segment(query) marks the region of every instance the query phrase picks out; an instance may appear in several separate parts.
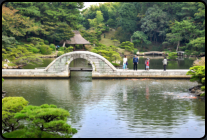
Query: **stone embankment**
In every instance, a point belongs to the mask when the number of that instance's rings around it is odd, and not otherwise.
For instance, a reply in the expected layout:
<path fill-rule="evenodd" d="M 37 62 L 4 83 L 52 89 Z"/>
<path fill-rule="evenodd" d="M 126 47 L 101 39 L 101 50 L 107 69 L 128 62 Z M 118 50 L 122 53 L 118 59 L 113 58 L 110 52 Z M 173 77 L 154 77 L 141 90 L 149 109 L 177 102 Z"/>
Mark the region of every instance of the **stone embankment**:
<path fill-rule="evenodd" d="M 201 96 L 202 93 L 204 93 L 206 92 L 201 90 L 201 85 L 196 85 L 198 86 L 195 86 L 189 89 L 189 91 L 193 94 L 197 96 Z"/>
<path fill-rule="evenodd" d="M 191 76 L 190 75 L 186 75 L 187 71 L 189 71 L 188 69 L 184 70 L 169 70 L 165 71 L 161 70 L 152 70 L 154 69 L 148 70 L 140 70 L 136 71 L 132 70 L 121 70 L 117 69 L 117 70 L 108 72 L 103 70 L 103 71 L 96 72 L 98 71 L 92 71 L 92 78 L 97 79 L 105 78 L 106 79 L 113 79 L 117 78 L 121 79 L 126 78 L 138 78 L 136 79 L 143 78 L 162 79 L 190 79 Z M 5 78 L 69 78 L 70 76 L 70 69 L 69 71 L 57 72 L 52 72 L 48 71 L 45 69 L 2 69 L 2 77 Z"/>
<path fill-rule="evenodd" d="M 56 58 L 58 56 L 56 55 L 43 55 L 38 57 L 42 58 Z"/>

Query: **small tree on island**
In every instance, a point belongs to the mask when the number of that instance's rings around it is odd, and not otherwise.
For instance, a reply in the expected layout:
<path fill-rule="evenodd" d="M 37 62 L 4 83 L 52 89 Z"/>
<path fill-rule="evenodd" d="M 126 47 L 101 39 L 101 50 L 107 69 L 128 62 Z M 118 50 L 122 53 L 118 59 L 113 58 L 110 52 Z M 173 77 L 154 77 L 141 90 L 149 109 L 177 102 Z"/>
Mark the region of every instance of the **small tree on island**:
<path fill-rule="evenodd" d="M 19 119 L 25 119 L 32 123 L 30 125 L 30 129 L 27 133 L 26 136 L 29 137 L 33 135 L 35 134 L 33 133 L 38 133 L 38 136 L 41 137 L 43 131 L 48 133 L 50 134 L 59 135 L 59 133 L 61 133 L 65 135 L 65 137 L 72 137 L 72 133 L 73 134 L 77 133 L 77 130 L 66 123 L 67 119 L 68 116 L 70 115 L 68 111 L 57 107 L 56 105 L 52 105 L 44 104 L 40 106 L 27 105 L 29 106 L 24 107 L 24 108 L 21 112 L 17 113 L 16 113 L 14 118 Z"/>
<path fill-rule="evenodd" d="M 122 42 L 120 47 L 123 48 L 128 51 L 132 52 L 134 49 L 134 44 L 129 41 L 125 41 L 127 42 Z"/>

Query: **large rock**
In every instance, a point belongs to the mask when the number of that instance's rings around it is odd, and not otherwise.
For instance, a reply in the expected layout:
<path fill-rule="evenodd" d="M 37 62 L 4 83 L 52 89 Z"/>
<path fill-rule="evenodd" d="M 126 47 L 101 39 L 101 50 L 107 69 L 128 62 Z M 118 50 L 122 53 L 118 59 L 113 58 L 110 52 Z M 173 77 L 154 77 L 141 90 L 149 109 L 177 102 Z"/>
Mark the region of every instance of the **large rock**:
<path fill-rule="evenodd" d="M 201 90 L 201 85 L 197 85 L 197 86 L 190 88 L 189 91 L 197 96 L 200 96 L 202 93 L 206 92 Z"/>
<path fill-rule="evenodd" d="M 198 89 L 197 91 L 196 89 L 195 95 L 200 96 L 200 94 L 202 94 L 204 92 Z"/>
<path fill-rule="evenodd" d="M 9 69 L 10 69 L 14 68 L 11 66 L 6 67 Z"/>
<path fill-rule="evenodd" d="M 192 88 L 191 93 L 195 93 L 195 89 L 193 89 Z"/>

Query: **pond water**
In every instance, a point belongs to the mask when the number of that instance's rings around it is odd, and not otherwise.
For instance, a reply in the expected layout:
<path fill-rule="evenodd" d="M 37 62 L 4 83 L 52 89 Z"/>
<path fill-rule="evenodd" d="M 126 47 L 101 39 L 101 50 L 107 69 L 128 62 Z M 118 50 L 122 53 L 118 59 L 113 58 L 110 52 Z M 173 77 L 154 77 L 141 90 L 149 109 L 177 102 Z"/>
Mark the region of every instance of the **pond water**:
<path fill-rule="evenodd" d="M 139 57 L 139 60 L 138 69 L 144 69 L 145 67 L 145 63 L 146 58 L 150 58 L 150 69 L 163 69 L 163 65 L 162 63 L 163 57 L 150 56 L 148 57 Z M 182 58 L 177 61 L 168 61 L 167 69 L 189 69 L 192 65 L 195 58 Z M 46 67 L 56 58 L 44 58 L 43 60 L 43 64 L 39 65 L 35 65 L 27 64 L 29 65 L 22 67 L 25 69 L 33 69 L 39 67 Z M 133 59 L 132 57 L 128 57 L 128 67 L 129 69 L 133 69 Z M 84 59 L 80 60 L 73 60 L 72 62 L 74 61 L 74 63 L 79 63 Z M 121 62 L 121 66 L 122 64 L 124 62 Z"/>
<path fill-rule="evenodd" d="M 72 127 L 77 129 L 78 133 L 73 136 L 73 138 L 107 138 L 105 137 L 114 138 L 130 137 L 143 138 L 199 138 L 204 136 L 205 132 L 205 100 L 190 98 L 192 96 L 187 89 L 198 84 L 195 82 L 191 82 L 188 80 L 165 80 L 143 79 L 115 79 L 108 80 L 91 78 L 92 72 L 71 72 L 71 79 L 5 79 L 3 86 L 3 90 L 7 92 L 6 96 L 23 96 L 29 103 L 31 105 L 54 104 L 69 111 L 70 115 L 67 121 Z"/>

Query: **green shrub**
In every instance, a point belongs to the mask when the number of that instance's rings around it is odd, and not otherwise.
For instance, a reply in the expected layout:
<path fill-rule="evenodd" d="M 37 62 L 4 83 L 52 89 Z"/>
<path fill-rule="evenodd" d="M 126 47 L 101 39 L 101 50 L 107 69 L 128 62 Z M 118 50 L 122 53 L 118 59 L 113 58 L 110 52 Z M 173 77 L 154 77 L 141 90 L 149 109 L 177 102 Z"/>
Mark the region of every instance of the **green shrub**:
<path fill-rule="evenodd" d="M 120 66 L 120 64 L 114 63 L 111 64 L 116 67 Z"/>
<path fill-rule="evenodd" d="M 73 51 L 74 48 L 71 46 L 66 48 L 65 47 L 64 53 L 68 53 Z"/>
<path fill-rule="evenodd" d="M 58 57 L 64 54 L 64 52 L 62 51 L 58 51 L 57 57 L 58 55 Z"/>
<path fill-rule="evenodd" d="M 44 42 L 39 42 L 39 45 L 45 45 Z"/>
<path fill-rule="evenodd" d="M 205 86 L 202 86 L 201 89 L 203 92 L 205 90 Z"/>
<path fill-rule="evenodd" d="M 54 52 L 56 49 L 55 45 L 54 44 L 50 44 L 50 46 L 49 47 L 53 49 Z"/>
<path fill-rule="evenodd" d="M 177 52 L 169 52 L 168 55 L 168 59 L 175 59 L 179 56 L 177 56 Z"/>
<path fill-rule="evenodd" d="M 138 49 L 134 49 L 134 52 L 135 56 L 138 51 Z"/>
<path fill-rule="evenodd" d="M 31 42 L 31 38 L 27 38 L 27 42 Z"/>
<path fill-rule="evenodd" d="M 40 50 L 41 54 L 51 54 L 52 50 L 48 45 L 41 45 Z"/>
<path fill-rule="evenodd" d="M 199 83 L 205 84 L 205 66 L 192 66 L 194 67 L 190 67 L 190 71 L 187 72 L 186 75 L 192 75 L 190 81 L 193 81 L 191 82 L 196 81 Z"/>
<path fill-rule="evenodd" d="M 35 47 L 33 47 L 32 50 L 33 53 L 38 53 L 40 50 Z"/>
<path fill-rule="evenodd" d="M 65 47 L 60 47 L 59 46 L 58 51 L 64 51 Z"/>
<path fill-rule="evenodd" d="M 205 93 L 203 93 L 199 96 L 205 96 Z"/>
<path fill-rule="evenodd" d="M 44 40 L 40 38 L 36 37 L 31 37 L 27 39 L 29 40 L 28 41 L 35 45 L 41 42 L 44 42 Z M 44 46 L 44 43 L 43 44 Z"/>
<path fill-rule="evenodd" d="M 3 85 L 4 79 L 2 77 L 2 87 Z"/>
<path fill-rule="evenodd" d="M 44 43 L 48 45 L 49 45 L 49 41 L 47 40 L 45 40 Z"/>
<path fill-rule="evenodd" d="M 125 41 L 127 42 L 122 42 L 121 44 L 121 48 L 124 48 L 126 50 L 130 51 L 130 52 L 134 50 L 134 44 L 129 41 Z"/>

